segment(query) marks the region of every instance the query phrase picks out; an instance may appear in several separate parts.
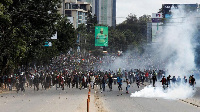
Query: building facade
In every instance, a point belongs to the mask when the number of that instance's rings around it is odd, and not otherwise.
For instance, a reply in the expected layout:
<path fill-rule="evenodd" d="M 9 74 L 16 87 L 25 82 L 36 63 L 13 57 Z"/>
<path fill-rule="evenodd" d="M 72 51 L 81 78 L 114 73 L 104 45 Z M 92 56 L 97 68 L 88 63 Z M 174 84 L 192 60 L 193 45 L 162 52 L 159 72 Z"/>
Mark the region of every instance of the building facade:
<path fill-rule="evenodd" d="M 78 25 L 82 23 L 86 23 L 86 19 L 88 14 L 88 11 L 91 11 L 92 13 L 92 15 L 96 15 L 97 16 L 97 20 L 98 24 L 107 25 L 107 26 L 111 26 L 115 27 L 116 25 L 116 0 L 63 0 L 62 7 L 60 10 L 60 13 L 66 16 L 71 20 L 73 16 L 73 21 L 71 21 L 73 23 L 74 27 L 74 28 L 78 28 Z"/>
<path fill-rule="evenodd" d="M 109 26 L 114 26 L 115 28 L 116 24 L 116 0 L 79 0 L 79 1 L 91 3 L 92 5 L 92 15 L 96 15 L 97 17 L 98 24 L 108 25 Z"/>
<path fill-rule="evenodd" d="M 84 2 L 80 0 L 63 0 L 62 7 L 59 12 L 63 15 L 66 16 L 73 25 L 75 29 L 78 28 L 79 25 L 82 24 L 86 24 L 88 13 L 91 9 L 92 11 L 92 5 L 88 2 Z"/>
<path fill-rule="evenodd" d="M 95 0 L 93 2 L 95 1 L 95 6 L 93 8 L 95 9 L 95 13 L 94 13 L 97 17 L 98 24 L 101 24 L 115 27 L 116 25 L 116 0 Z"/>

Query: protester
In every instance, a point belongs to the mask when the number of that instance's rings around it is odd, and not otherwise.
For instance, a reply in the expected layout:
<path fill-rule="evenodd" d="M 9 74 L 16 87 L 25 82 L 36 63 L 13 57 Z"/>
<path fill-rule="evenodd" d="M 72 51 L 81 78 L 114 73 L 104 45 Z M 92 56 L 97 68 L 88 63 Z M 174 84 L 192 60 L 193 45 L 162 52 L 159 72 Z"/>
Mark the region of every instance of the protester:
<path fill-rule="evenodd" d="M 176 78 L 177 77 L 173 76 L 172 81 L 173 84 L 177 83 L 176 82 Z"/>
<path fill-rule="evenodd" d="M 119 91 L 122 91 L 122 79 L 119 75 L 117 78 L 118 87 Z"/>
<path fill-rule="evenodd" d="M 191 77 L 191 81 L 190 85 L 194 88 L 195 83 L 195 79 L 193 74 Z"/>
<path fill-rule="evenodd" d="M 167 86 L 168 88 L 170 86 L 170 82 L 171 78 L 170 80 L 171 76 L 170 74 L 167 78 Z"/>
<path fill-rule="evenodd" d="M 130 83 L 128 79 L 126 79 L 127 86 L 126 89 L 126 93 L 129 94 L 129 90 L 128 92 L 130 85 Z"/>
<path fill-rule="evenodd" d="M 167 81 L 164 75 L 162 79 L 160 82 L 162 82 L 163 88 L 164 90 L 166 87 L 165 88 Z"/>
<path fill-rule="evenodd" d="M 109 76 L 108 80 L 109 84 L 108 83 L 110 90 L 111 92 L 112 90 L 112 85 L 113 81 L 112 76 Z"/>
<path fill-rule="evenodd" d="M 152 79 L 153 81 L 153 87 L 155 87 L 155 83 L 157 80 L 156 75 L 153 75 Z"/>

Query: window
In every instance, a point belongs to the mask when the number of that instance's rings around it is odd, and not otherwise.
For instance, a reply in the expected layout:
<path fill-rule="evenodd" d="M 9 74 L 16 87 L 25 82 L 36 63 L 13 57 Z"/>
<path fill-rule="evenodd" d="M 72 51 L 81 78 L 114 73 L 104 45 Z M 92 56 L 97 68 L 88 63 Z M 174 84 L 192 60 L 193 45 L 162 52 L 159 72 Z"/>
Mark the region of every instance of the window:
<path fill-rule="evenodd" d="M 65 9 L 69 9 L 69 5 L 71 5 L 69 3 L 65 3 Z"/>
<path fill-rule="evenodd" d="M 71 17 L 72 16 L 72 12 L 69 10 L 65 10 L 65 15 L 68 15 L 66 16 Z"/>
<path fill-rule="evenodd" d="M 72 4 L 72 9 L 78 9 L 78 4 Z"/>
<path fill-rule="evenodd" d="M 79 16 L 78 19 L 82 19 L 82 16 Z"/>
<path fill-rule="evenodd" d="M 82 23 L 82 21 L 80 20 L 78 20 L 78 23 Z"/>
<path fill-rule="evenodd" d="M 80 7 L 80 9 L 86 10 L 86 5 L 85 4 L 81 4 Z"/>
<path fill-rule="evenodd" d="M 79 10 L 78 15 L 82 15 L 82 11 L 81 13 Z"/>

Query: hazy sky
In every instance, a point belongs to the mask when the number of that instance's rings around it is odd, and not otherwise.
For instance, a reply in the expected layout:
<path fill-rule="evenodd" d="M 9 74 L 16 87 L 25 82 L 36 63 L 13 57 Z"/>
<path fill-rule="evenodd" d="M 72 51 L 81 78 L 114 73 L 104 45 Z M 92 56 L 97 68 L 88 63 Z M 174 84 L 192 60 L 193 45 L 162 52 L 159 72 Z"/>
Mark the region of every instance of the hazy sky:
<path fill-rule="evenodd" d="M 162 6 L 162 4 L 196 4 L 196 3 L 200 4 L 200 0 L 117 0 L 117 15 L 116 13 L 117 18 L 116 20 L 117 24 L 118 24 L 124 21 L 126 18 L 130 13 L 137 15 L 137 17 L 139 17 L 145 14 L 152 15 L 152 13 L 155 13 L 159 11 L 159 10 Z"/>

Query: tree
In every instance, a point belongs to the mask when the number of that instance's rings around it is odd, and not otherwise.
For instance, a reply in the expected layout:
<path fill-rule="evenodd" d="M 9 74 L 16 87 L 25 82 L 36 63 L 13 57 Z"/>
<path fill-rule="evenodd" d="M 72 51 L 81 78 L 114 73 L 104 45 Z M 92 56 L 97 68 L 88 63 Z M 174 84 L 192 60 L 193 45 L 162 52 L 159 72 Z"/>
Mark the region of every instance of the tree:
<path fill-rule="evenodd" d="M 116 29 L 117 29 L 125 35 L 126 42 L 125 47 L 126 45 L 126 48 L 137 49 L 143 50 L 142 47 L 147 41 L 146 39 L 147 27 L 147 22 L 149 22 L 151 20 L 150 15 L 144 15 L 138 18 L 137 17 L 136 15 L 130 14 L 126 19 L 125 21 L 118 25 L 117 25 Z M 130 46 L 132 47 L 127 47 L 129 46 Z"/>
<path fill-rule="evenodd" d="M 74 47 L 75 43 L 77 39 L 77 34 L 71 23 L 70 24 L 65 16 L 64 18 L 63 18 L 59 21 L 58 22 L 57 28 L 58 34 L 58 41 L 56 43 L 58 50 L 63 53 L 67 53 L 67 51 L 68 51 L 70 47 Z"/>
<path fill-rule="evenodd" d="M 126 44 L 127 46 L 126 42 L 126 38 L 124 34 L 124 33 L 117 29 L 109 28 L 109 35 L 108 33 L 109 37 L 109 52 L 115 52 L 115 53 L 120 50 L 121 50 L 125 51 L 127 47 Z"/>
<path fill-rule="evenodd" d="M 28 56 L 32 55 L 33 59 L 37 59 L 38 54 L 36 55 L 42 46 L 43 42 L 48 39 L 55 33 L 56 29 L 55 24 L 60 17 L 62 17 L 56 12 L 59 10 L 57 10 L 60 4 L 60 0 L 52 0 L 51 2 L 44 0 L 21 0 L 7 1 L 3 0 L 1 3 L 0 8 L 5 10 L 0 11 L 0 18 L 4 18 L 6 19 L 1 19 L 1 21 L 5 21 L 5 23 L 1 23 L 0 32 L 1 37 L 0 48 L 1 53 L 0 58 L 1 70 L 2 68 L 1 74 L 3 74 L 5 70 L 11 66 L 14 66 L 11 68 L 16 68 L 20 65 L 25 62 L 27 62 L 23 60 L 32 61 L 34 61 Z"/>
<path fill-rule="evenodd" d="M 97 19 L 96 15 L 92 16 L 90 11 L 88 11 L 88 13 L 86 25 L 84 24 L 79 25 L 79 27 L 77 29 L 77 33 L 79 33 L 80 39 L 80 41 L 81 49 L 85 49 L 84 50 L 87 54 L 89 51 L 93 51 L 91 52 L 93 53 L 97 54 L 95 53 L 99 52 L 95 47 L 95 37 L 94 39 L 95 31 L 95 27 L 97 24 Z"/>

